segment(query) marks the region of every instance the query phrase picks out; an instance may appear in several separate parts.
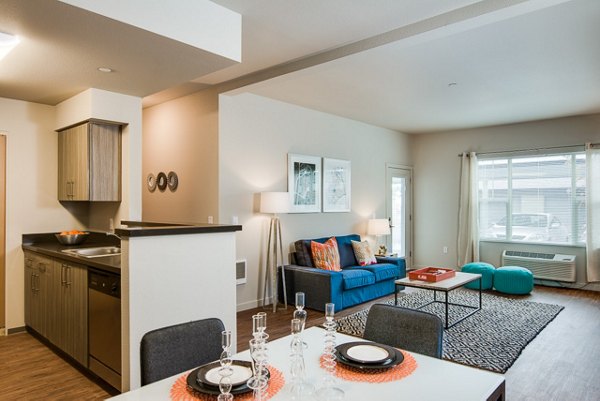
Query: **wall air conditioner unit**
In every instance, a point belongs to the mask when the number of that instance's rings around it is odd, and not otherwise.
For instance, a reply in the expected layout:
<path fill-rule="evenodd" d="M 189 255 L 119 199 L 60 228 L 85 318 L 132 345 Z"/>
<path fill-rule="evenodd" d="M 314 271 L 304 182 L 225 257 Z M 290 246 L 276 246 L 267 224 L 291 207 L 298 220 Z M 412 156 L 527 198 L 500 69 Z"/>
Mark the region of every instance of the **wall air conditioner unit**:
<path fill-rule="evenodd" d="M 520 266 L 529 269 L 533 274 L 536 279 L 552 280 L 570 282 L 575 282 L 575 261 L 576 257 L 573 255 L 553 254 L 504 250 L 502 256 L 502 264 L 505 266 Z"/>
<path fill-rule="evenodd" d="M 244 258 L 243 260 L 237 260 L 236 263 L 236 285 L 246 284 L 247 280 L 247 262 Z"/>

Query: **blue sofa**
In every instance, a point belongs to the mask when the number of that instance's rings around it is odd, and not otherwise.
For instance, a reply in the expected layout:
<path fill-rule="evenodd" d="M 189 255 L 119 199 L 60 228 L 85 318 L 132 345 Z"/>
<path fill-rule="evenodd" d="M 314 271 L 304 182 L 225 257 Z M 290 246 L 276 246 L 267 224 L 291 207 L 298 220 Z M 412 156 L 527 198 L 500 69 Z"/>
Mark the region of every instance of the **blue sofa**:
<path fill-rule="evenodd" d="M 300 291 L 306 293 L 306 307 L 324 312 L 325 304 L 333 302 L 337 311 L 377 298 L 394 293 L 395 288 L 394 281 L 406 276 L 406 267 L 404 258 L 384 257 L 377 257 L 378 264 L 359 266 L 350 241 L 361 241 L 359 234 L 352 234 L 343 236 L 336 236 L 339 251 L 342 270 L 338 272 L 319 269 L 314 267 L 310 243 L 312 241 L 323 243 L 331 237 L 295 241 L 295 251 L 292 259 L 295 263 L 285 266 L 286 291 L 289 302 L 293 303 L 295 293 Z M 281 299 L 284 291 L 279 291 Z"/>

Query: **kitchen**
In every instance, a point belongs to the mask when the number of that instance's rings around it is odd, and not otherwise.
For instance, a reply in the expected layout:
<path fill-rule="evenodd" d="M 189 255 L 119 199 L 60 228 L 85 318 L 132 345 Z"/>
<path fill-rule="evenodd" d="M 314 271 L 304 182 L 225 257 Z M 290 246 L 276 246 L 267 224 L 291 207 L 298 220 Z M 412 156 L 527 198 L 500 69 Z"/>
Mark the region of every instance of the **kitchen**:
<path fill-rule="evenodd" d="M 232 269 L 235 264 L 235 231 L 241 230 L 241 226 L 145 223 L 123 220 L 113 232 L 85 232 L 77 230 L 62 233 L 31 233 L 23 235 L 23 248 L 25 255 L 25 298 L 24 312 L 26 329 L 78 367 L 102 379 L 119 391 L 139 386 L 139 340 L 144 333 L 152 329 L 177 322 L 215 316 L 219 317 L 231 327 L 235 327 L 235 286 Z M 121 198 L 120 179 L 121 131 L 127 124 L 95 119 L 89 120 L 58 130 L 58 201 L 75 211 L 82 204 L 84 208 L 93 208 L 99 202 L 119 203 Z M 220 283 L 214 291 L 206 290 L 198 291 L 207 281 Z M 204 306 L 216 301 L 223 305 L 217 312 Z M 83 243 L 68 243 L 71 239 L 87 241 Z M 114 225 L 110 216 L 108 227 Z"/>
<path fill-rule="evenodd" d="M 202 44 L 194 43 L 190 46 L 177 46 L 178 40 L 187 41 L 191 36 L 172 39 L 169 33 L 157 33 L 135 27 L 116 16 L 106 17 L 81 6 L 59 1 L 28 3 L 17 1 L 4 1 L 0 21 L 2 31 L 19 35 L 21 41 L 2 62 L 3 77 L 11 81 L 9 86 L 4 85 L 0 105 L 0 133 L 6 140 L 6 283 L 0 296 L 6 300 L 4 328 L 9 336 L 24 331 L 26 324 L 26 290 L 38 289 L 38 277 L 26 276 L 23 235 L 41 233 L 52 234 L 73 229 L 100 234 L 111 230 L 110 221 L 116 222 L 116 230 L 132 230 L 119 224 L 123 221 L 140 221 L 142 217 L 142 191 L 145 187 L 142 156 L 142 98 L 197 76 L 199 66 L 194 60 L 202 59 L 202 71 L 206 73 L 233 63 L 241 44 L 232 39 L 241 30 L 239 16 L 210 2 L 199 3 L 197 11 L 208 18 L 221 21 L 229 19 L 232 35 L 208 35 L 212 28 L 194 25 L 193 35 L 208 39 Z M 196 294 L 200 278 L 211 278 L 211 271 L 181 284 L 177 291 L 170 288 L 168 279 L 163 281 L 159 296 L 154 294 L 152 277 L 164 274 L 167 265 L 173 286 L 177 276 L 173 267 L 184 259 L 189 272 L 190 257 L 200 258 L 193 252 L 203 246 L 189 246 L 216 234 L 218 242 L 229 244 L 226 250 L 211 244 L 219 253 L 203 259 L 218 272 L 228 270 L 219 268 L 232 249 L 233 231 L 226 233 L 187 233 L 176 236 L 181 238 L 170 243 L 167 235 L 127 238 L 127 231 L 121 237 L 121 300 L 123 373 L 125 390 L 135 378 L 127 374 L 136 346 L 129 346 L 130 338 L 154 324 L 163 324 L 160 320 L 147 321 L 152 314 L 144 307 L 178 309 L 176 314 L 164 314 L 168 318 L 187 318 L 194 301 L 186 301 L 172 294 Z M 79 201 L 61 198 L 75 195 L 77 189 L 71 184 L 61 187 L 65 194 L 59 193 L 59 130 L 91 120 L 121 123 L 118 183 L 120 192 L 119 200 Z M 76 270 L 62 267 L 58 261 L 71 257 L 70 264 L 86 266 L 93 260 L 64 254 L 42 255 L 49 258 L 60 288 Z M 183 253 L 179 248 L 155 266 L 156 250 L 169 254 L 169 247 L 187 246 L 192 251 Z M 49 58 L 59 72 L 45 84 L 33 78 L 45 76 Z M 148 22 L 158 15 L 149 6 L 135 12 Z M 226 312 L 225 320 L 231 320 L 235 307 L 235 293 L 225 290 L 228 295 L 231 312 Z M 189 10 L 172 11 L 174 20 L 184 20 Z M 154 49 L 144 52 L 137 51 L 141 42 L 154 43 Z M 111 60 L 114 71 L 105 73 L 97 69 Z M 152 64 L 162 71 L 158 76 L 145 66 Z M 185 59 L 190 62 L 172 66 L 172 59 Z M 23 64 L 23 56 L 42 58 Z M 83 248 L 95 245 L 89 237 Z M 159 306 L 137 296 L 155 299 Z M 191 307 L 172 306 L 171 300 Z M 82 292 L 87 295 L 89 274 Z M 112 236 L 110 244 L 115 246 L 119 241 Z M 40 68 L 39 74 L 24 66 Z M 118 42 L 122 46 L 118 52 L 113 45 Z M 194 290 L 184 291 L 187 285 L 194 286 Z M 59 243 L 50 236 L 47 243 Z M 152 249 L 141 251 L 148 243 Z M 148 256 L 154 260 L 141 262 Z M 194 313 L 204 313 L 200 307 Z M 131 309 L 129 302 L 137 304 Z"/>

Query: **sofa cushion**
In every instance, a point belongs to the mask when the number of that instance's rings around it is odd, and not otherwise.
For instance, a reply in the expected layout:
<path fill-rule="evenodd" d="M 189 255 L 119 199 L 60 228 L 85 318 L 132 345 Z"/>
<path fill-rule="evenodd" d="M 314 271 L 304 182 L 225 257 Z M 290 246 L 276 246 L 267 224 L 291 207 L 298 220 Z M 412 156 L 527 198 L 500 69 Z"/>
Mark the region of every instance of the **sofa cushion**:
<path fill-rule="evenodd" d="M 346 290 L 373 284 L 375 283 L 375 275 L 369 271 L 356 268 L 352 268 L 348 269 L 341 269 L 342 276 L 342 280 L 345 291 Z"/>
<path fill-rule="evenodd" d="M 314 267 L 311 260 L 311 256 L 309 250 L 305 245 L 304 240 L 298 240 L 294 242 L 295 254 L 295 264 L 301 266 Z"/>
<path fill-rule="evenodd" d="M 335 237 L 337 241 L 341 267 L 353 266 L 358 265 L 351 243 L 352 240 L 356 241 L 360 241 L 360 237 L 357 233 L 344 236 L 339 236 Z M 296 263 L 302 266 L 315 267 L 314 261 L 312 257 L 311 242 L 325 243 L 330 237 L 322 237 L 324 238 L 308 239 L 297 240 L 294 244 L 296 255 Z"/>
<path fill-rule="evenodd" d="M 364 266 L 359 266 L 349 267 L 345 269 L 358 270 L 366 270 L 374 274 L 375 280 L 377 282 L 388 280 L 394 278 L 400 278 L 400 269 L 397 265 L 385 263 L 376 264 Z"/>
<path fill-rule="evenodd" d="M 315 267 L 325 270 L 337 271 L 341 270 L 340 263 L 340 259 L 336 238 L 332 237 L 323 244 L 318 242 L 312 241 L 311 244 L 312 255 Z"/>
<path fill-rule="evenodd" d="M 378 263 L 368 241 L 360 241 L 362 242 L 355 241 L 351 241 L 355 256 L 359 265 L 364 266 L 373 264 Z"/>
<path fill-rule="evenodd" d="M 354 254 L 354 250 L 352 246 L 352 241 L 360 241 L 360 236 L 357 234 L 349 234 L 351 235 L 339 236 L 335 236 L 338 244 L 338 248 L 340 255 L 340 262 L 342 268 L 350 266 L 354 266 L 359 265 Z"/>

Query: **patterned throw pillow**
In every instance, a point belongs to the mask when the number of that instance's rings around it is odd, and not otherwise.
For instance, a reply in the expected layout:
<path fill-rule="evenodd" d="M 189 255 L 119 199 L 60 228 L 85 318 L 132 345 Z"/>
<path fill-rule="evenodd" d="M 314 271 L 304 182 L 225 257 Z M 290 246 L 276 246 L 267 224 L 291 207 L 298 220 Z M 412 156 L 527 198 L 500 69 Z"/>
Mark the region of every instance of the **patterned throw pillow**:
<path fill-rule="evenodd" d="M 337 242 L 334 236 L 322 244 L 311 240 L 311 250 L 314 263 L 317 268 L 325 270 L 336 271 L 341 271 L 340 259 Z"/>
<path fill-rule="evenodd" d="M 356 241 L 352 241 L 352 245 L 354 252 L 356 258 L 360 266 L 375 264 L 377 263 L 375 256 L 368 242 L 369 241 L 364 241 L 360 242 Z"/>

